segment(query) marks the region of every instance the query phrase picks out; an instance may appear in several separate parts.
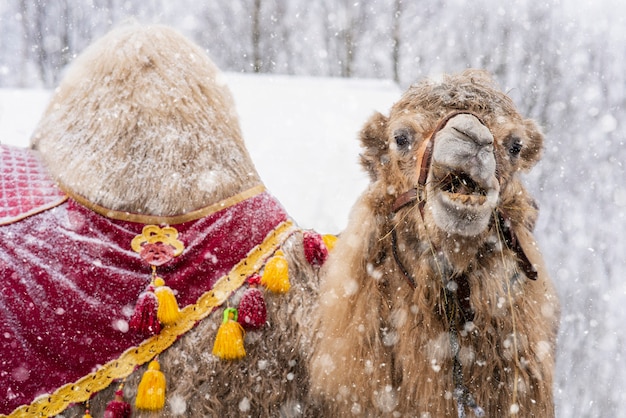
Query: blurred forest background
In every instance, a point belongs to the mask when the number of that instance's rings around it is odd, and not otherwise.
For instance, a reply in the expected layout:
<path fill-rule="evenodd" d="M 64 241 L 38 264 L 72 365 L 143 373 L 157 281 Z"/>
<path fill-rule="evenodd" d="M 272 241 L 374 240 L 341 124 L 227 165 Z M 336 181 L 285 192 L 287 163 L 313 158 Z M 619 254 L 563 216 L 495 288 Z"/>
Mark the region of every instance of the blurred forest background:
<path fill-rule="evenodd" d="M 141 22 L 170 24 L 205 48 L 223 71 L 319 76 L 393 79 L 403 88 L 420 78 L 477 66 L 489 70 L 527 116 L 535 118 L 547 133 L 544 159 L 526 180 L 542 207 L 536 233 L 563 301 L 557 379 L 557 415 L 561 417 L 610 417 L 623 415 L 626 408 L 625 326 L 626 322 L 626 218 L 625 128 L 626 114 L 626 45 L 625 4 L 559 0 L 502 2 L 497 0 L 234 0 L 222 1 L 176 0 L 0 0 L 0 88 L 55 88 L 66 66 L 84 47 L 114 26 L 131 18 Z"/>

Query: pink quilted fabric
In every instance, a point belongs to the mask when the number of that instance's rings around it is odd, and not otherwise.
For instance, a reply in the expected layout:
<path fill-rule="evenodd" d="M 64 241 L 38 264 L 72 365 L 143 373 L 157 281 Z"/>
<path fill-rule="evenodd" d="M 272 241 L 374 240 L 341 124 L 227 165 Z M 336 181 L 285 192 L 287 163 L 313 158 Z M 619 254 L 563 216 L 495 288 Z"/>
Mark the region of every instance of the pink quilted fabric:
<path fill-rule="evenodd" d="M 28 149 L 0 145 L 0 225 L 8 224 L 32 215 L 62 203 L 67 197 L 56 185 L 47 172 L 36 152 Z"/>

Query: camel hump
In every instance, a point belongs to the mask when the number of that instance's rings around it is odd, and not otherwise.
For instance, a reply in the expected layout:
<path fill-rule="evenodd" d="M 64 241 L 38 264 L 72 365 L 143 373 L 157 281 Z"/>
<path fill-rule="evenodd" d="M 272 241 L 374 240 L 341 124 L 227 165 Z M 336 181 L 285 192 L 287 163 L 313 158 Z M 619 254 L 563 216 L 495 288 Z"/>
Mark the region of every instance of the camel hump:
<path fill-rule="evenodd" d="M 0 145 L 0 164 L 2 168 L 0 174 L 0 225 L 5 225 L 16 222 L 29 216 L 42 212 L 60 204 L 68 198 L 58 187 L 43 164 L 37 152 L 29 149 Z"/>

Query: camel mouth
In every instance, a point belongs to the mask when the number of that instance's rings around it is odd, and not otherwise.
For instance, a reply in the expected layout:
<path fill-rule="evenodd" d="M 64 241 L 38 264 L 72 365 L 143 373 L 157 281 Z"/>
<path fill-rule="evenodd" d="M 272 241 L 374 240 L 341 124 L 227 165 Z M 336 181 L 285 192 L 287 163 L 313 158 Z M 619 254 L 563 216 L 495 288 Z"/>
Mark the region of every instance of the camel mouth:
<path fill-rule="evenodd" d="M 431 169 L 430 182 L 427 183 L 427 201 L 431 201 L 428 205 L 432 212 L 436 223 L 439 227 L 447 232 L 467 236 L 474 236 L 484 231 L 488 224 L 493 210 L 497 205 L 499 197 L 499 184 L 493 173 L 484 176 L 471 174 L 464 170 L 437 165 Z"/>
<path fill-rule="evenodd" d="M 450 200 L 459 203 L 475 206 L 485 204 L 487 200 L 487 190 L 481 186 L 466 173 L 462 172 L 450 172 L 441 180 L 439 190 L 444 193 Z"/>
<path fill-rule="evenodd" d="M 451 203 L 458 205 L 474 207 L 482 206 L 490 202 L 494 192 L 498 193 L 494 188 L 489 186 L 483 182 L 474 178 L 469 174 L 461 170 L 445 170 L 444 174 L 437 176 L 440 180 L 436 182 L 438 191 Z"/>

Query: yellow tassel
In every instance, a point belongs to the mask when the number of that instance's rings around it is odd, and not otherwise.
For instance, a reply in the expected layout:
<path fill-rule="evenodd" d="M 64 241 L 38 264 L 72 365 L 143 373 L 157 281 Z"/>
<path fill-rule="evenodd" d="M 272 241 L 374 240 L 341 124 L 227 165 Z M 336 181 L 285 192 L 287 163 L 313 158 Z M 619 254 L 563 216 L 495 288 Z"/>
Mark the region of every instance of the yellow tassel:
<path fill-rule="evenodd" d="M 170 287 L 164 285 L 164 280 L 158 276 L 154 282 L 155 290 L 154 292 L 158 300 L 158 304 L 157 317 L 162 324 L 167 325 L 175 323 L 180 318 L 180 312 L 175 295 Z"/>
<path fill-rule="evenodd" d="M 338 238 L 337 236 L 330 234 L 326 234 L 322 236 L 322 239 L 328 250 L 328 251 L 332 251 L 335 245 Z"/>
<path fill-rule="evenodd" d="M 223 321 L 218 330 L 212 351 L 214 355 L 220 358 L 228 360 L 233 360 L 242 358 L 246 356 L 243 340 L 244 331 L 242 326 L 237 321 L 237 310 L 233 308 L 227 308 L 224 312 Z"/>
<path fill-rule="evenodd" d="M 282 251 L 278 250 L 273 257 L 268 260 L 265 266 L 261 281 L 261 284 L 271 291 L 277 293 L 284 293 L 290 290 L 290 286 L 288 264 Z"/>
<path fill-rule="evenodd" d="M 138 409 L 153 410 L 153 411 L 162 409 L 164 407 L 165 401 L 166 380 L 164 375 L 160 370 L 160 365 L 156 359 L 150 362 L 146 371 L 143 375 L 138 387 L 135 404 Z"/>

